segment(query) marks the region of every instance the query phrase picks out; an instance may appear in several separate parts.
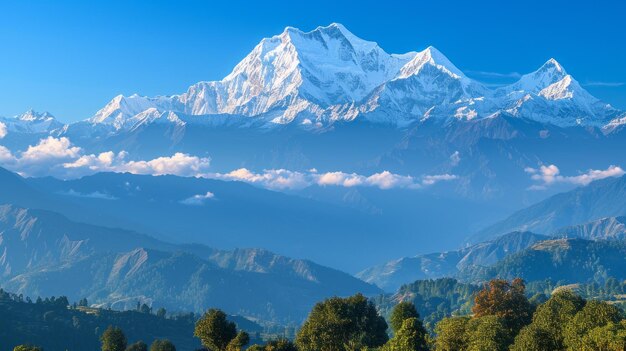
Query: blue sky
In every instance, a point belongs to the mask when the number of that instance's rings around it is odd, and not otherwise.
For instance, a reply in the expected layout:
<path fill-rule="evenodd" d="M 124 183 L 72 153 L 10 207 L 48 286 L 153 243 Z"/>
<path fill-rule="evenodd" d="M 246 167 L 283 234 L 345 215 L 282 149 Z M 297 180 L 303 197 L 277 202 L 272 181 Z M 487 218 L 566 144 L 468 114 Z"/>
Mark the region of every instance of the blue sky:
<path fill-rule="evenodd" d="M 398 53 L 435 46 L 468 75 L 490 83 L 513 81 L 518 74 L 533 71 L 552 56 L 594 95 L 620 108 L 626 109 L 626 27 L 624 23 L 626 4 L 621 1 L 595 1 L 593 6 L 582 1 L 398 1 L 394 0 L 362 1 L 236 1 L 14 1 L 0 2 L 0 115 L 11 116 L 30 108 L 49 111 L 66 122 L 88 118 L 117 94 L 168 95 L 182 92 L 196 81 L 221 79 L 264 37 L 280 33 L 288 25 L 307 30 L 334 22 L 342 23 L 357 36 L 378 42 L 386 51 Z"/>

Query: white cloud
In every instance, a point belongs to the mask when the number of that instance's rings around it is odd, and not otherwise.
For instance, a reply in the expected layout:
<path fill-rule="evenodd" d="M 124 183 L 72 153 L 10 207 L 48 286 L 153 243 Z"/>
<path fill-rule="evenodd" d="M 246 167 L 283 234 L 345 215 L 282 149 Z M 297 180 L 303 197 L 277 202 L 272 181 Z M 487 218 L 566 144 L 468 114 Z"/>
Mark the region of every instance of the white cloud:
<path fill-rule="evenodd" d="M 383 172 L 374 174 L 370 176 L 366 179 L 367 184 L 379 187 L 380 189 L 403 188 L 417 188 L 421 186 L 415 182 L 413 177 L 409 176 L 405 176 L 394 174 L 388 171 L 383 171 Z"/>
<path fill-rule="evenodd" d="M 206 192 L 208 193 L 204 194 L 195 195 L 180 201 L 181 204 L 193 206 L 200 206 L 204 204 L 206 200 L 214 199 L 215 195 L 211 192 Z"/>
<path fill-rule="evenodd" d="M 573 176 L 562 176 L 560 170 L 554 163 L 549 165 L 542 165 L 537 169 L 530 167 L 525 168 L 524 171 L 530 174 L 532 180 L 539 182 L 528 189 L 533 190 L 544 190 L 549 186 L 554 184 L 561 183 L 580 185 L 585 186 L 594 181 L 611 177 L 618 177 L 624 175 L 626 173 L 621 167 L 612 165 L 604 170 L 595 170 L 591 169 L 584 173 Z"/>
<path fill-rule="evenodd" d="M 41 141 L 35 146 L 30 146 L 21 154 L 20 161 L 24 163 L 39 163 L 43 161 L 54 160 L 71 159 L 79 157 L 81 151 L 80 147 L 72 146 L 70 141 L 67 137 L 56 138 L 49 136 L 48 138 L 39 140 Z"/>
<path fill-rule="evenodd" d="M 24 151 L 18 154 L 12 153 L 9 149 L 0 146 L 0 162 L 2 166 L 26 176 L 57 175 L 59 171 L 63 169 L 63 163 L 79 157 L 81 150 L 79 147 L 72 146 L 68 138 L 56 138 L 50 137 L 41 140 L 35 145 L 31 145 Z"/>
<path fill-rule="evenodd" d="M 1 145 L 0 146 L 0 163 L 5 164 L 10 164 L 14 162 L 15 162 L 15 158 L 9 149 Z"/>
<path fill-rule="evenodd" d="M 301 189 L 309 186 L 310 182 L 306 174 L 300 172 L 296 172 L 283 169 L 276 169 L 264 170 L 263 173 L 255 173 L 245 168 L 241 168 L 225 174 L 215 173 L 209 175 L 209 177 L 218 179 L 242 181 L 255 184 L 258 184 L 271 189 Z"/>
<path fill-rule="evenodd" d="M 97 191 L 89 193 L 82 193 L 75 191 L 72 189 L 68 190 L 70 191 L 65 192 L 61 192 L 60 194 L 65 195 L 78 197 L 87 198 L 101 199 L 110 200 L 117 200 L 117 198 L 113 196 L 106 193 Z"/>
<path fill-rule="evenodd" d="M 342 172 L 329 172 L 319 175 L 317 178 L 317 184 L 323 186 L 331 185 L 334 186 L 340 186 L 349 187 L 361 185 L 365 182 L 365 177 L 358 175 L 354 173 L 350 174 Z"/>
<path fill-rule="evenodd" d="M 367 176 L 354 173 L 347 173 L 339 171 L 334 172 L 318 173 L 316 169 L 312 169 L 307 172 L 299 172 L 282 169 L 277 169 L 265 170 L 261 173 L 255 173 L 245 168 L 241 168 L 225 174 L 219 173 L 208 174 L 210 178 L 241 181 L 259 185 L 271 189 L 300 189 L 315 185 L 324 186 L 334 186 L 347 187 L 368 186 L 377 187 L 381 189 L 403 188 L 414 189 L 432 185 L 440 181 L 446 181 L 456 179 L 456 176 L 447 174 L 441 175 L 429 175 L 418 178 L 400 175 L 385 171 Z"/>
<path fill-rule="evenodd" d="M 67 137 L 55 138 L 50 136 L 29 147 L 19 155 L 15 155 L 5 147 L 0 146 L 0 162 L 3 166 L 26 176 L 35 176 L 50 175 L 62 178 L 74 178 L 99 172 L 127 172 L 137 174 L 162 175 L 169 174 L 181 176 L 205 176 L 209 169 L 210 163 L 210 158 L 202 158 L 182 153 L 177 153 L 168 157 L 159 157 L 152 160 L 127 160 L 128 153 L 124 151 L 117 153 L 110 151 L 97 154 L 83 154 L 82 149 L 73 145 Z"/>
<path fill-rule="evenodd" d="M 114 152 L 110 151 L 108 152 L 104 152 L 97 155 L 92 154 L 80 156 L 79 158 L 71 162 L 64 163 L 63 167 L 68 169 L 77 168 L 75 169 L 85 168 L 94 171 L 114 171 L 115 167 L 114 162 L 123 163 L 123 161 L 126 156 L 126 152 L 121 152 L 116 155 Z"/>
<path fill-rule="evenodd" d="M 4 138 L 7 134 L 7 128 L 5 124 L 1 122 L 0 123 L 0 139 Z"/>
<path fill-rule="evenodd" d="M 136 174 L 162 175 L 169 174 L 183 176 L 202 176 L 207 172 L 210 165 L 210 158 L 201 158 L 182 153 L 176 153 L 170 157 L 161 157 L 148 161 L 131 161 L 122 165 L 119 169 L 125 171 Z"/>
<path fill-rule="evenodd" d="M 596 180 L 603 179 L 611 177 L 618 177 L 624 175 L 625 171 L 620 167 L 614 166 L 613 165 L 605 170 L 590 170 L 586 173 L 577 176 L 571 177 L 564 177 L 573 183 L 576 184 L 586 185 Z"/>
<path fill-rule="evenodd" d="M 135 174 L 160 175 L 164 175 L 168 174 L 182 176 L 203 176 L 209 170 L 210 162 L 210 158 L 201 158 L 182 153 L 176 153 L 169 157 L 161 157 L 150 160 L 136 160 L 126 161 L 128 153 L 123 151 L 116 154 L 110 151 L 94 155 L 84 155 L 73 161 L 63 164 L 64 168 L 69 169 L 75 169 L 82 173 L 89 173 L 106 171 L 115 172 L 127 172 Z"/>
<path fill-rule="evenodd" d="M 439 175 L 427 175 L 423 177 L 422 181 L 422 185 L 432 185 L 438 182 L 443 181 L 449 181 L 454 180 L 458 178 L 458 176 L 449 174 L 441 174 Z"/>
<path fill-rule="evenodd" d="M 84 154 L 82 149 L 73 145 L 69 139 L 64 137 L 58 138 L 48 137 L 16 156 L 5 147 L 0 146 L 0 164 L 25 176 L 36 176 L 49 175 L 66 179 L 75 178 L 100 172 L 128 172 L 133 174 L 190 176 L 247 182 L 271 189 L 301 189 L 315 185 L 348 187 L 365 186 L 392 189 L 396 188 L 417 189 L 443 181 L 455 180 L 458 176 L 445 174 L 416 177 L 396 174 L 388 171 L 367 175 L 337 171 L 333 172 L 320 173 L 314 167 L 306 171 L 293 171 L 285 169 L 268 169 L 258 173 L 245 168 L 236 169 L 228 173 L 209 173 L 210 158 L 202 158 L 182 153 L 160 157 L 150 160 L 128 160 L 128 152 L 122 151 L 117 153 L 110 151 L 94 154 Z M 208 199 L 211 195 L 207 193 L 183 200 L 187 205 Z"/>

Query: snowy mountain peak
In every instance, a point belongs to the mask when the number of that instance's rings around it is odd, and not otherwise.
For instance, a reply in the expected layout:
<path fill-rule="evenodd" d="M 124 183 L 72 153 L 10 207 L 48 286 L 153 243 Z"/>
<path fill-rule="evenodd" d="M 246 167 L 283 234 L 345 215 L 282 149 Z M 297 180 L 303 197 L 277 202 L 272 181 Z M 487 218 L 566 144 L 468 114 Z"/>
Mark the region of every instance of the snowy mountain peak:
<path fill-rule="evenodd" d="M 308 33 L 288 26 L 282 34 L 262 40 L 247 57 L 241 61 L 229 75 L 220 82 L 221 87 L 215 87 L 215 94 L 220 97 L 215 108 L 217 113 L 234 113 L 252 116 L 268 112 L 275 108 L 282 108 L 286 105 L 294 106 L 289 113 L 298 113 L 304 109 L 315 109 L 356 102 L 362 99 L 376 87 L 395 76 L 403 65 L 411 59 L 411 55 L 389 55 L 375 43 L 360 39 L 340 24 L 335 23 L 325 27 L 319 27 Z"/>
<path fill-rule="evenodd" d="M 0 122 L 11 132 L 26 133 L 48 133 L 52 131 L 64 127 L 62 123 L 56 120 L 54 116 L 48 112 L 37 112 L 32 109 L 31 109 L 20 115 L 14 116 L 14 118 L 0 118 Z"/>
<path fill-rule="evenodd" d="M 96 113 L 93 117 L 89 119 L 89 122 L 95 124 L 107 124 L 112 125 L 116 128 L 122 128 L 132 117 L 145 111 L 151 108 L 160 108 L 164 110 L 168 109 L 169 105 L 169 97 L 160 97 L 150 98 L 141 96 L 137 94 L 126 97 L 120 94 L 115 97 L 104 107 Z"/>
<path fill-rule="evenodd" d="M 475 119 L 490 116 L 502 111 L 516 116 L 559 125 L 598 124 L 617 115 L 614 110 L 601 103 L 582 88 L 555 59 L 548 60 L 537 70 L 520 78 L 516 83 L 493 90 L 468 77 L 437 49 L 431 46 L 422 51 L 403 54 L 388 54 L 377 43 L 359 38 L 338 22 L 306 32 L 289 26 L 280 34 L 263 39 L 222 80 L 200 82 L 193 85 L 183 94 L 150 98 L 135 94 L 128 97 L 118 95 L 88 121 L 95 124 L 107 124 L 118 130 L 135 126 L 170 121 L 182 126 L 189 116 L 222 115 L 210 123 L 244 121 L 238 117 L 255 117 L 255 125 L 272 126 L 294 122 L 299 125 L 322 127 L 338 121 L 351 121 L 359 117 L 374 122 L 403 126 L 428 118 L 439 118 L 443 120 Z"/>
<path fill-rule="evenodd" d="M 281 35 L 283 37 L 288 37 L 296 40 L 300 38 L 324 40 L 328 41 L 329 39 L 333 39 L 347 42 L 347 44 L 351 45 L 354 51 L 367 52 L 380 48 L 377 43 L 365 40 L 358 37 L 351 32 L 344 26 L 338 23 L 333 23 L 327 26 L 320 26 L 309 32 L 305 32 L 299 29 L 292 27 L 287 27 Z"/>
<path fill-rule="evenodd" d="M 53 115 L 46 111 L 41 113 L 37 112 L 32 109 L 30 109 L 24 113 L 20 115 L 16 116 L 16 119 L 23 121 L 31 121 L 29 122 L 37 121 L 41 121 L 54 120 L 55 118 Z"/>
<path fill-rule="evenodd" d="M 549 100 L 554 100 L 565 99 L 574 97 L 574 91 L 579 90 L 580 86 L 570 75 L 567 75 L 560 80 L 548 86 L 540 91 L 539 95 Z"/>
<path fill-rule="evenodd" d="M 518 82 L 507 88 L 510 91 L 522 91 L 525 93 L 538 93 L 549 86 L 562 80 L 568 75 L 563 67 L 555 59 L 551 58 L 537 70 L 531 73 L 522 76 Z"/>
<path fill-rule="evenodd" d="M 542 66 L 542 70 L 543 68 L 548 69 L 553 69 L 559 72 L 565 73 L 565 71 L 562 66 L 558 63 L 556 59 L 552 58 L 551 58 Z"/>
<path fill-rule="evenodd" d="M 459 79 L 465 77 L 465 76 L 449 59 L 433 46 L 430 46 L 423 51 L 417 53 L 414 58 L 401 69 L 399 78 L 405 78 L 419 73 L 426 65 L 430 65 L 447 74 L 454 78 Z"/>

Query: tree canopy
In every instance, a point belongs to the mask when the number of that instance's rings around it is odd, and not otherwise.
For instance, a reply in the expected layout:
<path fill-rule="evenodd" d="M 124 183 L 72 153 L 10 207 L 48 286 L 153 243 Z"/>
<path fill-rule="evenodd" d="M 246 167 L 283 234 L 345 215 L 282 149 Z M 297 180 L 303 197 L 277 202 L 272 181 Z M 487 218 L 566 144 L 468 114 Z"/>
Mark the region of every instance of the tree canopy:
<path fill-rule="evenodd" d="M 511 282 L 497 279 L 489 282 L 475 297 L 475 304 L 472 310 L 476 317 L 489 316 L 496 316 L 501 319 L 502 323 L 516 334 L 522 327 L 531 321 L 533 310 L 532 306 L 525 295 L 525 285 L 523 280 L 519 279 L 515 279 Z"/>
<path fill-rule="evenodd" d="M 405 320 L 411 318 L 418 318 L 419 320 L 419 315 L 415 306 L 412 302 L 406 302 L 404 301 L 399 303 L 394 307 L 392 311 L 389 319 L 390 323 L 389 323 L 392 330 L 395 333 L 400 330 Z"/>
<path fill-rule="evenodd" d="M 237 339 L 231 347 L 235 347 L 241 344 L 239 347 L 240 348 L 249 342 L 249 338 L 247 334 L 243 335 L 237 333 L 236 325 L 232 322 L 228 321 L 226 315 L 223 311 L 216 309 L 209 309 L 195 325 L 194 335 L 200 339 L 203 346 L 213 351 L 226 351 L 233 340 Z"/>
<path fill-rule="evenodd" d="M 388 340 L 386 320 L 378 315 L 375 305 L 362 295 L 358 294 L 347 298 L 331 298 L 315 305 L 307 319 L 297 334 L 296 343 L 300 351 L 329 351 L 360 350 L 364 348 L 375 348 L 384 345 Z"/>
<path fill-rule="evenodd" d="M 428 351 L 428 334 L 421 321 L 415 317 L 410 317 L 403 320 L 402 326 L 396 330 L 394 336 L 384 345 L 383 350 L 386 351 Z"/>
<path fill-rule="evenodd" d="M 148 351 L 148 347 L 147 344 L 142 341 L 139 341 L 132 344 L 127 347 L 126 351 Z"/>
<path fill-rule="evenodd" d="M 127 346 L 127 340 L 125 335 L 121 329 L 117 327 L 109 326 L 101 336 L 101 351 L 125 351 Z"/>
<path fill-rule="evenodd" d="M 597 328 L 601 328 L 611 324 L 619 323 L 622 318 L 622 313 L 618 308 L 605 302 L 595 301 L 588 301 L 585 305 L 569 322 L 564 329 L 564 335 L 565 345 L 572 350 L 584 350 L 584 339 L 592 337 L 587 335 Z M 600 333 L 598 330 L 596 333 Z"/>
<path fill-rule="evenodd" d="M 164 340 L 156 340 L 152 343 L 150 347 L 150 351 L 176 351 L 176 348 L 173 343 L 166 339 L 162 339 Z"/>

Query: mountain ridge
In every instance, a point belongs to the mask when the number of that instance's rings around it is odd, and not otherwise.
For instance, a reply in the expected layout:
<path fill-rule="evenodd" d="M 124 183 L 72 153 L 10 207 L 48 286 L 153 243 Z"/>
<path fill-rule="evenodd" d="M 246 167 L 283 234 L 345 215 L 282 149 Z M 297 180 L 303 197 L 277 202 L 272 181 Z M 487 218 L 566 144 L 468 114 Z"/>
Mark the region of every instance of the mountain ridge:
<path fill-rule="evenodd" d="M 340 121 L 349 122 L 357 118 L 367 121 L 404 127 L 424 119 L 435 117 L 444 120 L 488 118 L 494 114 L 505 111 L 519 117 L 561 126 L 584 126 L 606 127 L 608 133 L 624 114 L 590 95 L 553 57 L 535 71 L 524 75 L 517 81 L 506 86 L 492 89 L 468 77 L 432 45 L 419 52 L 414 51 L 403 54 L 389 54 L 376 43 L 359 38 L 338 22 L 325 26 L 320 26 L 308 32 L 289 26 L 280 34 L 264 39 L 221 80 L 199 82 L 190 86 L 186 92 L 178 95 L 147 97 L 136 94 L 129 96 L 118 95 L 85 122 L 92 125 L 102 125 L 110 128 L 110 132 L 132 128 L 140 115 L 153 108 L 160 114 L 154 120 L 168 120 L 162 116 L 171 113 L 178 115 L 201 116 L 203 120 L 212 120 L 221 115 L 232 116 L 236 124 L 243 127 L 258 126 L 269 128 L 287 124 L 295 124 L 306 130 L 320 130 Z M 217 125 L 228 123 L 219 117 Z M 182 123 L 178 119 L 170 123 Z"/>
<path fill-rule="evenodd" d="M 172 310 L 191 310 L 200 312 L 209 307 L 222 307 L 234 313 L 242 313 L 267 320 L 300 321 L 317 300 L 336 295 L 348 295 L 358 292 L 375 295 L 380 292 L 377 288 L 340 271 L 319 265 L 309 260 L 293 259 L 260 249 L 219 250 L 200 245 L 179 245 L 167 243 L 136 232 L 77 223 L 51 211 L 27 209 L 10 205 L 0 205 L 0 281 L 5 287 L 28 296 L 32 296 L 62 293 L 75 301 L 86 296 L 92 303 L 124 309 L 131 308 L 137 300 Z M 283 299 L 291 303 L 282 304 Z"/>

